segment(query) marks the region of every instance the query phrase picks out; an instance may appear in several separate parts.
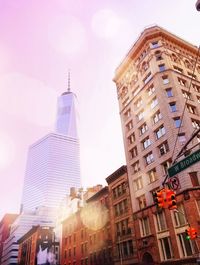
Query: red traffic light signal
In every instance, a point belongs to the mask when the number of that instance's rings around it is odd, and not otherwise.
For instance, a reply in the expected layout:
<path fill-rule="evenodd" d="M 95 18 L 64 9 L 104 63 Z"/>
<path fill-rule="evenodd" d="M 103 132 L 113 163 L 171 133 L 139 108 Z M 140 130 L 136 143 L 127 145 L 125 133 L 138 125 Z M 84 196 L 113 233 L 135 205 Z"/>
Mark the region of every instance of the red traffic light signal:
<path fill-rule="evenodd" d="M 175 192 L 173 190 L 167 189 L 166 192 L 166 200 L 168 208 L 168 209 L 173 210 L 173 209 L 177 209 L 176 198 Z"/>
<path fill-rule="evenodd" d="M 197 237 L 197 230 L 194 228 L 190 228 L 190 238 L 192 239 L 196 239 Z"/>
<path fill-rule="evenodd" d="M 191 239 L 192 240 L 197 238 L 197 230 L 194 228 L 189 228 L 185 230 L 186 235 L 186 239 L 189 239 L 187 240 Z"/>

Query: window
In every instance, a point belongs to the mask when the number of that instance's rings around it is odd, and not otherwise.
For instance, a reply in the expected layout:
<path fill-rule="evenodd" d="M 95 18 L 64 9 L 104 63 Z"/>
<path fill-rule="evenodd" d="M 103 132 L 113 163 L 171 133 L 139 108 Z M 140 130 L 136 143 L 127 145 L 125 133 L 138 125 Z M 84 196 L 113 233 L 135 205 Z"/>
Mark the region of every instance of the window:
<path fill-rule="evenodd" d="M 192 184 L 193 187 L 199 186 L 199 182 L 197 172 L 190 172 L 189 174 Z"/>
<path fill-rule="evenodd" d="M 128 218 L 126 219 L 125 219 L 117 223 L 116 224 L 116 228 L 117 236 L 126 235 L 130 233 L 129 227 L 128 226 L 129 222 Z"/>
<path fill-rule="evenodd" d="M 171 60 L 176 63 L 180 63 L 180 59 L 173 53 L 171 56 Z"/>
<path fill-rule="evenodd" d="M 178 77 L 178 83 L 182 86 L 187 87 L 187 81 L 183 79 Z"/>
<path fill-rule="evenodd" d="M 142 209 L 146 207 L 147 206 L 146 201 L 145 195 L 140 196 L 138 199 L 137 197 L 138 200 L 139 208 Z"/>
<path fill-rule="evenodd" d="M 140 222 L 140 228 L 141 236 L 146 236 L 150 234 L 150 230 L 149 219 L 148 217 L 145 217 L 141 219 Z"/>
<path fill-rule="evenodd" d="M 145 123 L 139 128 L 140 134 L 140 135 L 144 134 L 148 129 L 148 127 L 146 123 Z"/>
<path fill-rule="evenodd" d="M 192 83 L 192 86 L 196 92 L 200 93 L 200 86 L 197 85 Z"/>
<path fill-rule="evenodd" d="M 165 161 L 162 165 L 164 173 L 165 174 L 167 174 L 168 173 L 168 169 L 171 165 L 172 160 L 171 162 L 171 160 L 166 160 L 168 161 Z"/>
<path fill-rule="evenodd" d="M 133 133 L 128 137 L 128 141 L 130 145 L 131 144 L 135 142 L 135 134 Z"/>
<path fill-rule="evenodd" d="M 157 139 L 161 138 L 165 133 L 165 129 L 163 125 L 162 126 L 158 128 L 155 132 L 156 136 Z"/>
<path fill-rule="evenodd" d="M 152 100 L 150 104 L 151 109 L 152 109 L 158 105 L 158 101 L 156 97 L 153 99 Z"/>
<path fill-rule="evenodd" d="M 142 104 L 143 103 L 141 98 L 139 98 L 134 104 L 134 105 L 136 109 L 140 107 Z"/>
<path fill-rule="evenodd" d="M 175 102 L 171 102 L 169 105 L 171 112 L 176 112 L 177 111 L 176 104 Z"/>
<path fill-rule="evenodd" d="M 149 146 L 151 145 L 151 139 L 150 141 L 149 137 L 145 138 L 142 142 L 143 148 L 145 149 Z"/>
<path fill-rule="evenodd" d="M 157 50 L 155 53 L 156 59 L 158 61 L 163 59 L 162 56 L 162 55 L 161 51 Z"/>
<path fill-rule="evenodd" d="M 170 239 L 169 237 L 167 237 L 159 239 L 159 243 L 161 251 L 161 259 L 163 260 L 167 260 L 172 258 L 173 257 L 172 254 L 172 249 Z"/>
<path fill-rule="evenodd" d="M 169 88 L 167 89 L 166 90 L 167 97 L 173 97 L 172 88 Z"/>
<path fill-rule="evenodd" d="M 197 112 L 196 107 L 192 106 L 193 105 L 186 104 L 186 107 L 189 113 L 193 114 L 197 114 Z"/>
<path fill-rule="evenodd" d="M 147 89 L 147 91 L 149 96 L 150 96 L 155 92 L 155 88 L 153 84 Z"/>
<path fill-rule="evenodd" d="M 135 191 L 142 189 L 143 187 L 142 177 L 140 177 L 135 180 L 134 181 L 134 187 Z"/>
<path fill-rule="evenodd" d="M 126 125 L 127 131 L 128 131 L 132 129 L 133 127 L 133 122 L 131 121 Z"/>
<path fill-rule="evenodd" d="M 184 208 L 182 202 L 181 204 L 177 204 L 177 210 L 178 211 L 174 212 L 174 216 L 175 226 L 178 227 L 186 224 L 187 222 L 185 215 L 185 213 Z"/>
<path fill-rule="evenodd" d="M 162 75 L 163 83 L 164 85 L 169 83 L 169 80 L 167 75 L 163 76 Z"/>
<path fill-rule="evenodd" d="M 191 69 L 193 68 L 192 64 L 187 60 L 186 59 L 184 63 L 186 68 Z"/>
<path fill-rule="evenodd" d="M 162 119 L 162 116 L 160 112 L 161 111 L 157 111 L 152 117 L 152 119 L 154 124 L 158 122 L 158 121 Z"/>
<path fill-rule="evenodd" d="M 176 128 L 179 128 L 181 125 L 181 121 L 180 117 L 176 117 L 175 119 L 174 117 L 174 123 Z"/>
<path fill-rule="evenodd" d="M 188 73 L 187 72 L 188 76 L 194 79 L 198 78 L 197 77 L 197 76 L 189 72 Z"/>
<path fill-rule="evenodd" d="M 158 178 L 155 167 L 154 169 L 153 169 L 148 172 L 149 182 L 151 183 L 157 180 Z"/>
<path fill-rule="evenodd" d="M 178 139 L 180 143 L 185 143 L 186 141 L 185 133 L 179 133 L 178 135 Z"/>
<path fill-rule="evenodd" d="M 152 75 L 150 71 L 143 80 L 144 84 L 146 84 L 152 79 Z"/>
<path fill-rule="evenodd" d="M 144 110 L 140 111 L 137 115 L 138 121 L 142 120 L 144 116 Z"/>
<path fill-rule="evenodd" d="M 182 90 L 182 94 L 185 99 L 191 100 L 192 98 L 191 97 L 191 93 L 184 90 Z"/>
<path fill-rule="evenodd" d="M 121 91 L 121 98 L 123 99 L 128 92 L 128 88 L 124 86 Z"/>
<path fill-rule="evenodd" d="M 128 96 L 122 103 L 123 107 L 124 107 L 130 102 L 130 98 Z"/>
<path fill-rule="evenodd" d="M 167 141 L 163 143 L 159 146 L 158 145 L 159 152 L 161 156 L 165 154 L 169 151 L 169 147 Z"/>
<path fill-rule="evenodd" d="M 131 110 L 129 108 L 124 114 L 125 119 L 128 119 L 131 115 Z"/>
<path fill-rule="evenodd" d="M 132 159 L 138 155 L 137 148 L 136 146 L 129 151 L 130 155 L 131 160 Z"/>
<path fill-rule="evenodd" d="M 136 162 L 132 165 L 133 173 L 138 173 L 136 172 L 140 171 L 139 161 Z"/>
<path fill-rule="evenodd" d="M 147 62 L 143 62 L 142 65 L 142 73 L 144 73 L 149 67 L 149 66 Z"/>
<path fill-rule="evenodd" d="M 148 165 L 154 162 L 154 157 L 152 152 L 151 152 L 147 154 L 144 158 L 147 165 Z"/>
<path fill-rule="evenodd" d="M 173 66 L 174 70 L 179 73 L 183 73 L 183 69 L 179 68 L 181 67 Z"/>
<path fill-rule="evenodd" d="M 166 70 L 165 65 L 166 64 L 160 64 L 159 67 L 159 71 L 162 72 Z"/>
<path fill-rule="evenodd" d="M 154 41 L 153 43 L 152 41 L 152 48 L 158 48 L 159 46 L 158 41 Z"/>
<path fill-rule="evenodd" d="M 197 100 L 199 104 L 200 102 L 200 97 L 197 96 Z"/>
<path fill-rule="evenodd" d="M 192 120 L 192 125 L 195 129 L 199 129 L 200 127 L 200 121 L 192 119 L 191 122 Z"/>
<path fill-rule="evenodd" d="M 185 233 L 178 234 L 178 238 L 180 243 L 181 249 L 181 256 L 184 257 L 193 255 L 195 251 L 194 248 L 193 244 L 192 244 L 191 240 L 187 240 L 186 237 L 186 233 L 184 232 Z"/>
<path fill-rule="evenodd" d="M 156 213 L 155 217 L 156 219 L 157 230 L 158 232 L 163 231 L 167 229 L 165 214 L 165 212 L 163 211 Z"/>

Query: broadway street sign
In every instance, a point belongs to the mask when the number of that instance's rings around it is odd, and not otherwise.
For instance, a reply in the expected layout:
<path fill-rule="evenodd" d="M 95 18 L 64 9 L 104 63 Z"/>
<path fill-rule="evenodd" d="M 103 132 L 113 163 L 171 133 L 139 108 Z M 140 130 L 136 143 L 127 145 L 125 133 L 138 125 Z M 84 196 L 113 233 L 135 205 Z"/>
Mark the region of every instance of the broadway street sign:
<path fill-rule="evenodd" d="M 185 158 L 184 159 L 180 161 L 168 168 L 168 173 L 169 177 L 172 177 L 182 171 L 191 166 L 197 162 L 200 161 L 200 149 L 198 150 Z"/>

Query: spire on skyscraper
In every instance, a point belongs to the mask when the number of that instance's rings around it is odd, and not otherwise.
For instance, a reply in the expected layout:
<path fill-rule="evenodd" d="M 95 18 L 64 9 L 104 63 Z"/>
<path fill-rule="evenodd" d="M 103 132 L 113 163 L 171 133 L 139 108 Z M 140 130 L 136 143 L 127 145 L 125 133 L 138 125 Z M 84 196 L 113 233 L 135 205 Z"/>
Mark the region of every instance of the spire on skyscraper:
<path fill-rule="evenodd" d="M 56 127 L 55 129 L 56 133 L 63 134 L 77 139 L 78 138 L 77 125 L 78 120 L 76 119 L 78 118 L 77 107 L 76 105 L 77 103 L 76 95 L 72 92 L 71 91 L 71 86 L 70 69 L 68 69 L 68 80 L 67 91 L 62 93 L 60 97 L 58 98 L 57 111 L 56 123 Z"/>
<path fill-rule="evenodd" d="M 70 69 L 68 69 L 68 91 L 69 93 L 71 89 L 70 86 L 70 80 L 71 82 L 70 77 Z"/>

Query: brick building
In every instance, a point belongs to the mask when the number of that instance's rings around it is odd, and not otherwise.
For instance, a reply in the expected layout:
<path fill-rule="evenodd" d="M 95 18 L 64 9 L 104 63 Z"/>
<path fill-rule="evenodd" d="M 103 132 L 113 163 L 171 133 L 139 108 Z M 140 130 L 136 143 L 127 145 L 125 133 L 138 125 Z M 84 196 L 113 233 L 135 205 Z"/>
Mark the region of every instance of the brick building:
<path fill-rule="evenodd" d="M 110 211 L 110 220 L 112 239 L 112 245 L 114 257 L 114 265 L 129 264 L 138 264 L 137 251 L 135 236 L 135 233 L 133 225 L 133 218 L 129 188 L 127 170 L 126 166 L 122 166 L 105 179 L 108 184 L 110 204 L 109 213 Z"/>
<path fill-rule="evenodd" d="M 84 207 L 80 209 L 75 213 L 70 216 L 63 221 L 61 251 L 61 264 L 64 265 L 108 265 L 113 265 L 112 256 L 112 242 L 111 237 L 109 215 L 108 210 L 109 206 L 108 193 L 108 187 L 104 187 L 86 201 L 87 203 Z"/>
<path fill-rule="evenodd" d="M 185 230 L 189 224 L 197 229 L 200 235 L 199 224 L 200 163 L 196 163 L 173 177 L 173 181 L 168 179 L 168 185 L 176 189 L 178 206 L 177 211 L 159 210 L 154 206 L 152 193 L 161 187 L 167 175 L 169 166 L 176 160 L 176 156 L 194 132 L 200 128 L 200 59 L 197 55 L 198 48 L 160 27 L 152 26 L 144 30 L 141 34 L 115 72 L 114 82 L 116 83 L 123 134 L 133 213 L 133 223 L 136 233 L 136 242 L 140 262 L 144 264 L 178 264 L 195 262 L 198 253 L 199 239 L 186 241 Z M 177 158 L 178 161 L 195 150 L 199 149 L 200 136 L 198 134 L 190 143 L 182 156 Z M 189 149 L 196 146 L 193 150 Z"/>
<path fill-rule="evenodd" d="M 34 226 L 24 235 L 18 240 L 19 247 L 18 256 L 18 264 L 22 265 L 51 264 L 59 264 L 59 243 L 55 241 L 55 237 L 54 232 L 52 227 L 42 227 L 38 225 L 39 226 Z M 52 263 L 49 262 L 51 261 Z"/>
<path fill-rule="evenodd" d="M 9 237 L 10 231 L 10 227 L 11 225 L 17 217 L 19 215 L 15 214 L 5 214 L 0 223 L 0 265 L 1 263 L 1 259 L 3 252 L 3 244 L 8 237 Z"/>

